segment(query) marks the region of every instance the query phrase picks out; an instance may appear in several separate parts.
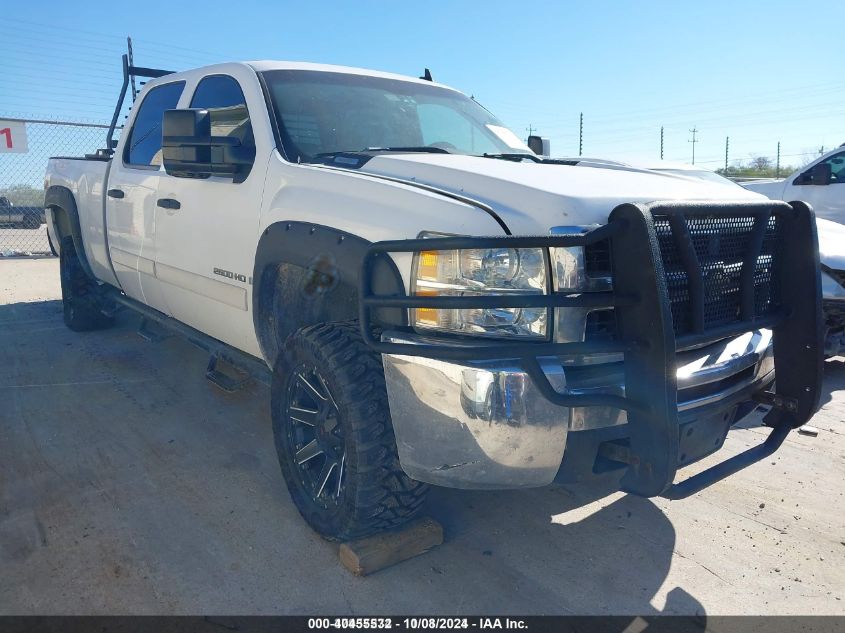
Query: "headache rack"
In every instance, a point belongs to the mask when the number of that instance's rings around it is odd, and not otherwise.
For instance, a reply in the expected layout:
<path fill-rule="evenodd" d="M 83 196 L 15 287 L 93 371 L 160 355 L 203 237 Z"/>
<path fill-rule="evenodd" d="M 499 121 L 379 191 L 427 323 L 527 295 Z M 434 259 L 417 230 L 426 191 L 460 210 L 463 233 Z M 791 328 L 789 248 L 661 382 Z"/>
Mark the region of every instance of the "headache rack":
<path fill-rule="evenodd" d="M 609 406 L 627 410 L 630 441 L 624 452 L 628 469 L 622 480 L 623 490 L 645 496 L 684 497 L 772 453 L 781 445 L 789 430 L 805 423 L 817 409 L 821 389 L 823 340 L 818 249 L 814 214 L 806 204 L 776 201 L 723 203 L 672 202 L 620 205 L 612 211 L 607 224 L 583 234 L 518 237 L 452 237 L 386 241 L 372 244 L 363 262 L 360 292 L 360 325 L 363 338 L 376 352 L 457 361 L 512 359 L 520 365 L 546 399 L 562 407 Z M 772 406 L 764 421 L 774 428 L 764 443 L 679 483 L 673 483 L 678 467 L 679 433 L 675 352 L 762 328 L 772 328 L 777 376 L 776 391 L 755 393 L 755 398 Z M 376 264 L 390 253 L 475 248 L 542 248 L 588 246 L 609 240 L 613 290 L 598 292 L 554 292 L 545 295 L 431 296 L 383 295 L 372 291 Z M 615 310 L 615 336 L 587 342 L 511 342 L 441 336 L 428 338 L 435 343 L 413 344 L 380 341 L 374 333 L 373 310 L 423 308 L 443 309 L 484 308 L 591 307 Z M 560 393 L 550 384 L 538 358 L 604 352 L 624 354 L 625 395 Z"/>
<path fill-rule="evenodd" d="M 130 83 L 135 78 L 157 78 L 174 73 L 170 71 L 136 66 L 129 63 L 129 56 L 123 53 L 122 58 L 123 81 L 122 86 L 116 106 L 107 132 L 106 147 L 104 151 L 105 155 L 111 156 L 118 143 L 114 138 L 114 134 Z M 134 96 L 134 82 L 133 84 L 133 98 Z"/>

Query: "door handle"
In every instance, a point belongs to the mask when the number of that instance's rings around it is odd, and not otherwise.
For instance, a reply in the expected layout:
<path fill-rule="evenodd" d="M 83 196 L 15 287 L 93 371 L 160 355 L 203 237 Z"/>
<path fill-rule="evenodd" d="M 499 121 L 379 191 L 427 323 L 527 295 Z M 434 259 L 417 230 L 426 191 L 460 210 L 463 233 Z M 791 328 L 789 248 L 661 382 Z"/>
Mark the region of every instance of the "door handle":
<path fill-rule="evenodd" d="M 157 206 L 167 209 L 180 209 L 181 205 L 179 201 L 171 198 L 163 198 L 157 200 Z"/>
<path fill-rule="evenodd" d="M 124 198 L 125 194 L 122 190 L 118 189 L 110 189 L 107 193 L 108 196 L 114 198 Z"/>

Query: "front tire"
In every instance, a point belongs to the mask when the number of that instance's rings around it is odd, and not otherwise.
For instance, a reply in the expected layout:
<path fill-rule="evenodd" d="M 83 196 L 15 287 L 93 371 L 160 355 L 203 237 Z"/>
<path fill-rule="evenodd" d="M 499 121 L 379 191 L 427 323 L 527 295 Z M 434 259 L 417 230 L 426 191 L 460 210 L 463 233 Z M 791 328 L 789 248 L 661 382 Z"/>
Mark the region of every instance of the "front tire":
<path fill-rule="evenodd" d="M 113 323 L 113 318 L 102 313 L 103 304 L 96 283 L 86 274 L 79 261 L 72 237 L 68 236 L 61 241 L 60 262 L 60 273 L 63 307 L 63 315 L 66 326 L 73 331 L 88 331 L 109 328 Z"/>
<path fill-rule="evenodd" d="M 310 325 L 289 336 L 274 372 L 272 390 L 272 415 L 275 443 L 282 472 L 295 505 L 312 528 L 327 539 L 345 541 L 400 526 L 415 516 L 423 504 L 429 486 L 411 479 L 401 470 L 391 421 L 381 360 L 363 342 L 354 323 Z"/>

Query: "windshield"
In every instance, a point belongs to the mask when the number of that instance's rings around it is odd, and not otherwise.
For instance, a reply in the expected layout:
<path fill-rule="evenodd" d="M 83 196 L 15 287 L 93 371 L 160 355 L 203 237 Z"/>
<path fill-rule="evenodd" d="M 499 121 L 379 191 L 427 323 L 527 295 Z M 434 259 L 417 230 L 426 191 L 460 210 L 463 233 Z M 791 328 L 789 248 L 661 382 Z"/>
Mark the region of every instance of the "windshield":
<path fill-rule="evenodd" d="M 293 161 L 309 162 L 327 153 L 361 151 L 369 149 L 407 148 L 473 155 L 530 152 L 521 140 L 475 101 L 458 92 L 438 86 L 371 76 L 317 71 L 278 70 L 261 73 L 266 81 L 273 110 L 280 127 L 281 140 L 288 158 Z"/>

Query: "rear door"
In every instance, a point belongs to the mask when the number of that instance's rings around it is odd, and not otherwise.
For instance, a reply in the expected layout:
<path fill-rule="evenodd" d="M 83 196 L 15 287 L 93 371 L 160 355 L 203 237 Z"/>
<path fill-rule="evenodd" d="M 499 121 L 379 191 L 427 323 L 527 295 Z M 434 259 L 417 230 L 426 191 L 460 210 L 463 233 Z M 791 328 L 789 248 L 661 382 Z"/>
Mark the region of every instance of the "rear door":
<path fill-rule="evenodd" d="M 151 89 L 135 107 L 136 113 L 126 134 L 120 154 L 115 156 L 108 176 L 106 205 L 109 254 L 121 287 L 127 295 L 166 313 L 169 311 L 156 278 L 154 264 L 156 258 L 155 221 L 157 194 L 160 176 L 163 172 L 161 154 L 161 126 L 164 111 L 176 107 L 185 85 L 183 80 L 157 86 Z"/>
<path fill-rule="evenodd" d="M 254 162 L 246 175 L 234 179 L 230 177 L 186 178 L 163 173 L 159 185 L 158 198 L 168 201 L 167 207 L 156 208 L 157 253 L 156 270 L 166 300 L 175 318 L 218 339 L 254 355 L 260 355 L 250 312 L 251 279 L 257 240 L 268 147 L 262 147 L 258 155 L 266 158 Z M 248 103 L 237 80 L 226 73 L 205 76 L 198 82 L 188 107 L 209 110 L 212 136 L 235 136 L 245 146 L 256 147 L 250 114 L 264 108 L 263 103 Z"/>

